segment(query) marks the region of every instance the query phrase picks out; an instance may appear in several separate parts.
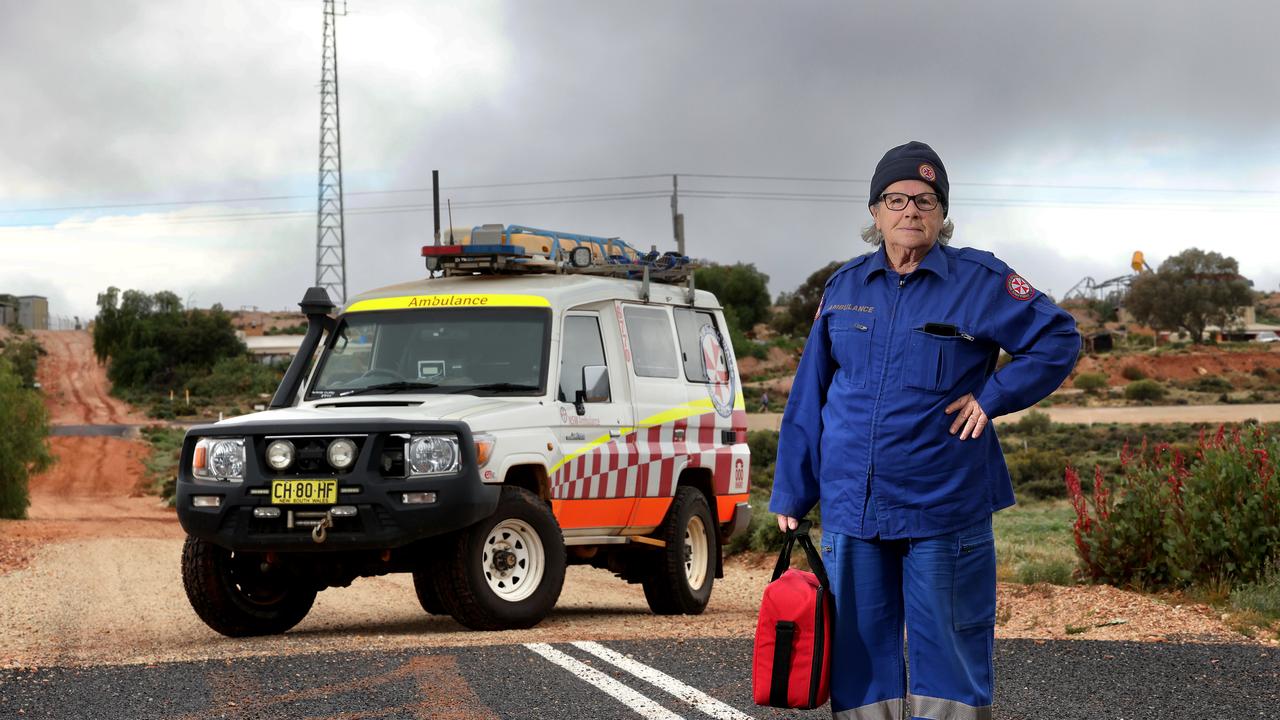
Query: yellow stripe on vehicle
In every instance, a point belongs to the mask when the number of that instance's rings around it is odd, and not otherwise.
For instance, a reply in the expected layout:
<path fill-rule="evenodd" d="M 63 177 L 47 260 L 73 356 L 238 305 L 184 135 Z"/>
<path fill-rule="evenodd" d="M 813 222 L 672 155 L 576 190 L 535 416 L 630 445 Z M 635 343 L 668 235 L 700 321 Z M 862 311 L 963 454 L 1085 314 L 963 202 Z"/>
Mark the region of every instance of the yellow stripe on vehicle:
<path fill-rule="evenodd" d="M 554 464 L 549 472 L 553 474 L 563 466 L 581 456 L 590 452 L 597 447 L 608 443 L 615 438 L 610 433 L 606 433 L 588 442 L 571 453 L 564 455 L 561 460 Z M 622 435 L 626 434 L 627 429 L 624 429 Z"/>
<path fill-rule="evenodd" d="M 347 308 L 346 313 L 384 310 L 479 307 L 550 307 L 550 301 L 545 297 L 534 295 L 508 294 L 440 294 L 436 295 L 418 295 L 381 298 L 358 301 Z"/>
<path fill-rule="evenodd" d="M 570 453 L 565 454 L 562 459 L 551 468 L 550 472 L 554 473 L 566 464 L 591 451 L 599 446 L 624 437 L 634 431 L 641 430 L 687 418 L 714 412 L 714 406 L 709 397 L 685 403 L 646 418 L 633 427 L 620 427 L 618 438 L 607 434 L 594 439 Z"/>

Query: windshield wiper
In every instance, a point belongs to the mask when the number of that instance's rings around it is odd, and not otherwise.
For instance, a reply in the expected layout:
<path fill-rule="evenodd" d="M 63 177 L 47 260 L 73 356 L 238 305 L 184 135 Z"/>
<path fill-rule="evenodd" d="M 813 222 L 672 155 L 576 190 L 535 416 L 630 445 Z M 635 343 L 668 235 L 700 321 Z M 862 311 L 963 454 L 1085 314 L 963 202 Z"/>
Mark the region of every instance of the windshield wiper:
<path fill-rule="evenodd" d="M 541 390 L 539 386 L 506 382 L 499 382 L 473 386 L 467 386 L 451 391 L 454 394 L 466 393 L 476 391 L 511 392 L 519 392 L 536 391 Z"/>
<path fill-rule="evenodd" d="M 397 382 L 382 383 L 351 390 L 339 391 L 336 396 L 340 397 L 381 392 L 394 392 L 414 390 L 427 390 L 439 387 L 437 383 L 404 381 L 395 381 Z"/>

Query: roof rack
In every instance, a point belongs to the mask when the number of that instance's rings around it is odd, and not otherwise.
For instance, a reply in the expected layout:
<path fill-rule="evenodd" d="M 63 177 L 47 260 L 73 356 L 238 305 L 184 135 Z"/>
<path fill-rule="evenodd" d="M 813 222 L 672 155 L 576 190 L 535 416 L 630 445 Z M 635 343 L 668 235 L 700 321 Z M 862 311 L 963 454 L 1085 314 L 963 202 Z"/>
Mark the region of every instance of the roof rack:
<path fill-rule="evenodd" d="M 646 281 L 650 280 L 673 284 L 690 280 L 696 266 L 689 257 L 673 252 L 660 252 L 655 249 L 645 254 L 617 237 L 609 238 L 540 229 L 518 225 L 482 225 L 455 236 L 455 244 L 422 246 L 427 270 L 447 275 L 483 273 L 527 273 L 584 274 Z"/>

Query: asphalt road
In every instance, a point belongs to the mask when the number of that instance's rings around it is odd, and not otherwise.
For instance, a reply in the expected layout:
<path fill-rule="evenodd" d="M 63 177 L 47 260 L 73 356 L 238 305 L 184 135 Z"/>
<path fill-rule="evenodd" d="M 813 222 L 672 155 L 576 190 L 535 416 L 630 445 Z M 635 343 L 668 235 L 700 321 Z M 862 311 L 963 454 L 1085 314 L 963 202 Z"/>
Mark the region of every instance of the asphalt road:
<path fill-rule="evenodd" d="M 750 693 L 750 644 L 746 639 L 509 645 L 369 653 L 344 653 L 126 666 L 56 667 L 0 671 L 0 718 L 85 718 L 302 718 L 354 720 L 358 718 L 440 718 L 445 720 L 563 718 L 586 720 L 622 718 L 719 718 L 723 719 L 829 717 L 829 709 L 812 712 L 781 711 L 753 706 Z M 1229 645 L 1009 640 L 997 642 L 997 718 L 1034 720 L 1280 718 L 1280 651 L 1256 646 Z"/>

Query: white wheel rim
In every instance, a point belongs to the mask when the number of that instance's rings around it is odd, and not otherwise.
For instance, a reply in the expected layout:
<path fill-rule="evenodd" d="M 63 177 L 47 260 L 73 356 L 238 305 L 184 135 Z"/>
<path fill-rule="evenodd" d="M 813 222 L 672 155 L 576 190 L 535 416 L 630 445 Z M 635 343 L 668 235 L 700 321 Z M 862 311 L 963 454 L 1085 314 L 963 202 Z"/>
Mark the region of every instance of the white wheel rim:
<path fill-rule="evenodd" d="M 505 519 L 498 524 L 490 531 L 482 549 L 481 564 L 489 587 L 494 594 L 505 601 L 517 602 L 527 599 L 539 586 L 545 568 L 545 553 L 540 537 L 530 525 L 520 519 Z"/>
<path fill-rule="evenodd" d="M 686 527 L 684 541 L 685 572 L 687 581 L 692 589 L 700 589 L 705 581 L 709 554 L 708 543 L 706 537 L 706 528 L 701 518 L 695 515 L 691 517 Z"/>

